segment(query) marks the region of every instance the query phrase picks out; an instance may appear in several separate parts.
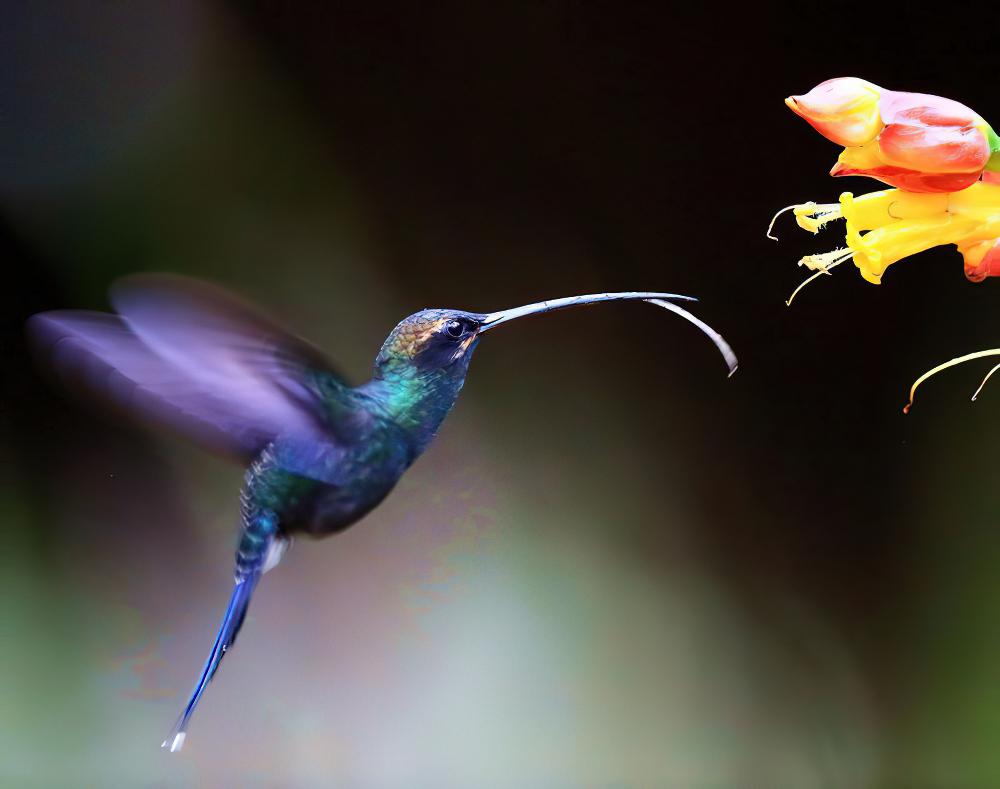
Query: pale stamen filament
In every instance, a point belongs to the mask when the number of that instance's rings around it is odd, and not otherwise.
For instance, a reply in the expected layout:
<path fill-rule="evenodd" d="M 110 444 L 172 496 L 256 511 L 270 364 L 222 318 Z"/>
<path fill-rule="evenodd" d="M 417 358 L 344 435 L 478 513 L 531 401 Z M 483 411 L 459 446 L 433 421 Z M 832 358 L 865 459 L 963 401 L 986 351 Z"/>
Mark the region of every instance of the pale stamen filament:
<path fill-rule="evenodd" d="M 975 401 L 988 381 L 1000 368 L 1000 363 L 991 369 L 984 378 L 975 392 L 970 400 Z"/>
<path fill-rule="evenodd" d="M 909 403 L 903 409 L 904 413 L 908 413 L 910 408 L 913 404 L 916 390 L 920 385 L 930 378 L 945 370 L 972 360 L 994 356 L 1000 356 L 1000 349 L 992 349 L 984 351 L 976 352 L 952 359 L 935 367 L 921 375 L 911 386 Z M 1000 369 L 1000 365 L 996 365 L 985 377 L 971 399 L 975 400 L 985 384 L 997 369 Z"/>
<path fill-rule="evenodd" d="M 798 203 L 793 205 L 787 206 L 779 210 L 772 218 L 768 226 L 766 233 L 766 237 L 777 242 L 779 240 L 776 236 L 772 235 L 773 228 L 777 219 L 783 214 L 800 207 Z"/>

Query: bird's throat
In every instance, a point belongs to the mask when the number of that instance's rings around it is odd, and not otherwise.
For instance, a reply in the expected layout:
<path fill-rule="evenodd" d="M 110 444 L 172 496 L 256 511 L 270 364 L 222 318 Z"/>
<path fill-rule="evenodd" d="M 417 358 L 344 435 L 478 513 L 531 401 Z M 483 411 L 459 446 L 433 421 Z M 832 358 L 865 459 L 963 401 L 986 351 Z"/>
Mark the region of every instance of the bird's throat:
<path fill-rule="evenodd" d="M 411 366 L 387 372 L 380 377 L 374 378 L 361 388 L 382 414 L 404 429 L 411 441 L 415 454 L 421 453 L 434 437 L 441 423 L 453 407 L 464 383 L 467 365 L 458 363 L 454 368 L 421 372 Z"/>

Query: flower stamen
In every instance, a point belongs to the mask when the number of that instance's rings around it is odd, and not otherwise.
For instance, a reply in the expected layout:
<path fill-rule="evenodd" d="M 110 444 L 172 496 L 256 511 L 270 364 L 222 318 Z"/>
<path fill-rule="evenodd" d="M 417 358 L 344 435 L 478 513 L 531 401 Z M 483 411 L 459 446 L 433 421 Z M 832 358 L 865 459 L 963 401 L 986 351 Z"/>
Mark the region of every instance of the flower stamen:
<path fill-rule="evenodd" d="M 774 225 L 779 216 L 790 210 L 794 209 L 797 205 L 790 205 L 779 210 L 772 218 L 766 231 L 766 237 L 777 242 L 779 240 L 776 236 L 772 235 Z"/>
<path fill-rule="evenodd" d="M 843 218 L 841 204 L 818 204 L 811 201 L 806 203 L 787 206 L 778 211 L 771 219 L 766 232 L 766 237 L 775 241 L 779 240 L 772 232 L 776 221 L 780 216 L 789 211 L 793 211 L 798 225 L 802 228 L 814 234 L 831 221 Z"/>
<path fill-rule="evenodd" d="M 816 269 L 814 273 L 801 283 L 792 293 L 786 301 L 786 306 L 791 306 L 792 302 L 796 296 L 802 289 L 820 276 L 829 275 L 831 269 L 852 258 L 855 253 L 842 254 L 848 250 L 841 249 L 822 255 L 808 257 L 828 257 L 835 254 L 841 254 L 841 257 Z M 802 265 L 802 260 L 799 264 Z"/>
<path fill-rule="evenodd" d="M 853 256 L 855 252 L 849 248 L 839 248 L 829 252 L 804 256 L 798 262 L 798 266 L 803 266 L 812 271 L 826 271 L 838 265 L 845 260 Z"/>
<path fill-rule="evenodd" d="M 913 404 L 916 390 L 920 385 L 930 378 L 945 370 L 972 360 L 994 356 L 1000 356 L 1000 349 L 990 349 L 983 351 L 977 352 L 954 358 L 927 371 L 916 380 L 911 387 L 909 403 L 903 409 L 904 414 L 908 413 Z M 1000 369 L 1000 365 L 996 365 L 986 376 L 974 394 L 972 400 L 976 399 L 985 384 L 997 369 Z"/>
<path fill-rule="evenodd" d="M 1000 371 L 1000 364 L 993 367 L 986 375 L 970 400 L 975 401 L 988 381 L 998 369 Z"/>
<path fill-rule="evenodd" d="M 811 202 L 795 207 L 794 212 L 797 224 L 806 231 L 816 234 L 829 222 L 844 218 L 841 203 L 827 204 L 817 204 Z"/>

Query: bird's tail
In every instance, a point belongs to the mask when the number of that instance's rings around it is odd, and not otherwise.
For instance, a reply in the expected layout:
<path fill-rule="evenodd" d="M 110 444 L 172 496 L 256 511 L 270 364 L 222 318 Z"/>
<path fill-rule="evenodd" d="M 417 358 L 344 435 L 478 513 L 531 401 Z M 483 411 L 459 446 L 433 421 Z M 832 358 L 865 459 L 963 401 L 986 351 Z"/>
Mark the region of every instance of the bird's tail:
<path fill-rule="evenodd" d="M 167 748 L 172 752 L 180 750 L 185 740 L 188 723 L 206 687 L 213 677 L 227 651 L 234 643 L 245 618 L 254 589 L 261 575 L 261 569 L 237 579 L 219 632 L 202 672 L 185 708 L 167 739 L 162 743 L 162 747 Z"/>

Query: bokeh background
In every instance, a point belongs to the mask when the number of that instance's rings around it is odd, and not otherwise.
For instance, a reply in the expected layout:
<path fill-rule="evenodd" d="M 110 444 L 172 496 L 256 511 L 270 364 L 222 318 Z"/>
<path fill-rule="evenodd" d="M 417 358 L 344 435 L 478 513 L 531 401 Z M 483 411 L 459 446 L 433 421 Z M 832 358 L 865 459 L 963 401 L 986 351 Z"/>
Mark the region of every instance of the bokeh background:
<path fill-rule="evenodd" d="M 92 3 L 6 4 L 0 29 L 0 223 L 3 385 L 0 505 L 0 785 L 23 787 L 480 787 L 606 786 L 941 787 L 1000 786 L 1000 536 L 995 468 L 1000 425 L 997 383 L 974 405 L 967 400 L 984 370 L 961 367 L 927 386 L 909 417 L 900 412 L 911 379 L 948 357 L 1000 344 L 999 286 L 967 284 L 954 249 L 935 250 L 895 266 L 876 288 L 846 266 L 783 305 L 803 274 L 794 261 L 837 244 L 835 229 L 816 239 L 781 221 L 777 246 L 762 231 L 780 206 L 878 186 L 826 178 L 838 150 L 785 109 L 781 99 L 835 75 L 859 75 L 889 87 L 947 95 L 1000 118 L 993 25 L 968 9 L 850 14 L 833 7 L 694 4 L 463 3 L 375 5 L 173 2 Z M 120 274 L 166 269 L 212 279 L 243 293 L 325 348 L 360 383 L 387 331 L 404 315 L 429 305 L 489 311 L 547 297 L 606 290 L 662 289 L 699 295 L 698 314 L 724 332 L 740 356 L 741 370 L 729 381 L 714 348 L 689 325 L 641 304 L 595 308 L 514 324 L 481 343 L 465 391 L 437 441 L 383 506 L 350 531 L 322 542 L 300 541 L 261 585 L 239 643 L 206 695 L 181 755 L 158 750 L 200 667 L 228 596 L 241 469 L 90 405 L 41 376 L 23 344 L 23 319 L 44 308 L 106 308 L 105 289 Z"/>

